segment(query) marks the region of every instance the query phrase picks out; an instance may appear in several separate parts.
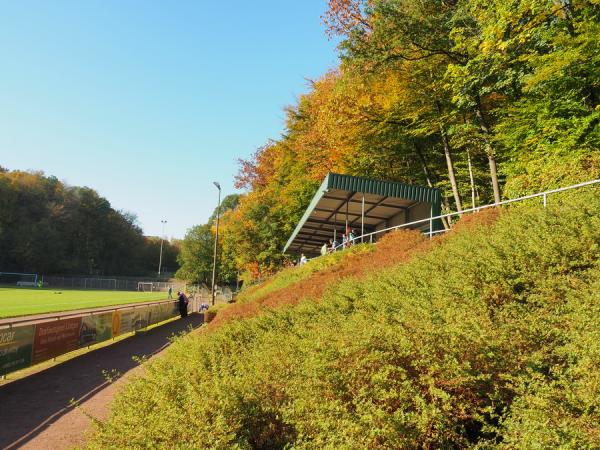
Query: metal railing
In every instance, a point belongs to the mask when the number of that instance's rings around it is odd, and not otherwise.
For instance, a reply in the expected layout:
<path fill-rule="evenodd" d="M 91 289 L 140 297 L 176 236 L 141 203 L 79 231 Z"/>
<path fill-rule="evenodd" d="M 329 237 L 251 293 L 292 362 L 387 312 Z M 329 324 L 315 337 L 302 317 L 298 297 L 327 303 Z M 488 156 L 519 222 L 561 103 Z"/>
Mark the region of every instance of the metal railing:
<path fill-rule="evenodd" d="M 429 228 L 425 233 L 429 235 L 430 239 L 436 234 L 445 233 L 453 228 L 438 230 L 433 230 L 434 221 L 479 211 L 486 209 L 542 197 L 543 203 L 543 208 L 547 207 L 548 201 L 548 197 L 553 194 L 581 188 L 593 185 L 600 184 L 600 179 L 596 179 L 590 181 L 555 189 L 506 200 L 499 202 L 465 209 L 460 212 L 454 212 L 418 220 L 378 230 L 358 236 L 353 239 L 353 244 L 367 242 L 373 243 L 373 239 L 375 235 L 399 229 L 428 224 Z M 342 243 L 335 247 L 335 251 L 342 249 L 343 251 L 344 244 Z M 320 257 L 318 256 L 310 260 Z"/>

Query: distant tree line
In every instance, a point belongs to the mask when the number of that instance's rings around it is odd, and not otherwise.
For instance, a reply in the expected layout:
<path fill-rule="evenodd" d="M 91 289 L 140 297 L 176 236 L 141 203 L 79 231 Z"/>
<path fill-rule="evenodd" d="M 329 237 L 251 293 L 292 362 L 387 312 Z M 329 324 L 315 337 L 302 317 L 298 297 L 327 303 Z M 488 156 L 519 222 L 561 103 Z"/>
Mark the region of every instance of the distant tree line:
<path fill-rule="evenodd" d="M 144 236 L 133 213 L 113 209 L 108 201 L 91 188 L 69 186 L 52 176 L 46 176 L 40 172 L 10 171 L 0 167 L 0 271 L 32 272 L 49 274 L 98 275 L 148 275 L 157 273 L 161 238 Z M 163 245 L 163 271 L 177 271 L 178 244 L 165 241 Z"/>

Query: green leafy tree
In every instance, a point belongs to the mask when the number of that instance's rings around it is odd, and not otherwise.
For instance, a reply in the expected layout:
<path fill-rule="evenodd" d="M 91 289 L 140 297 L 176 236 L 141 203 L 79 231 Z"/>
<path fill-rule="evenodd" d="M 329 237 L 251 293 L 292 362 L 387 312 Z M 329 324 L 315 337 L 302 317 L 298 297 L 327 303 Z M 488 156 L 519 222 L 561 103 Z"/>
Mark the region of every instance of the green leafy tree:
<path fill-rule="evenodd" d="M 213 268 L 217 210 L 216 208 L 206 224 L 196 226 L 189 230 L 181 243 L 181 249 L 178 257 L 179 269 L 176 273 L 176 277 L 187 281 L 211 285 Z M 234 283 L 237 279 L 237 267 L 233 264 L 229 254 L 223 251 L 222 239 L 220 236 L 219 248 L 217 278 L 218 283 Z M 224 214 L 237 208 L 240 196 L 236 193 L 225 197 L 221 202 L 220 213 Z"/>
<path fill-rule="evenodd" d="M 187 281 L 191 281 L 210 285 L 212 276 L 214 241 L 214 237 L 210 224 L 197 225 L 188 231 L 181 244 L 181 251 L 178 258 L 180 267 L 176 274 L 176 277 Z"/>

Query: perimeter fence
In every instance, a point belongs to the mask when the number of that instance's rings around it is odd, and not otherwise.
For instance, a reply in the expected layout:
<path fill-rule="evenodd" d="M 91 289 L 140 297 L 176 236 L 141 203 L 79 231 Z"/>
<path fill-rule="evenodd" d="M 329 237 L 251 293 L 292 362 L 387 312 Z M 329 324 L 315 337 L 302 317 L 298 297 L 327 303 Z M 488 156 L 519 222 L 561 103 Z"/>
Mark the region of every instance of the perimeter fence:
<path fill-rule="evenodd" d="M 152 283 L 152 290 L 166 292 L 170 286 L 175 292 L 185 289 L 186 283 L 179 280 L 172 280 L 156 279 L 140 277 L 100 277 L 78 276 L 70 276 L 44 275 L 42 278 L 45 287 L 71 289 L 78 289 L 117 290 L 134 291 L 138 290 L 139 283 Z"/>
<path fill-rule="evenodd" d="M 100 308 L 76 312 L 51 313 L 37 316 L 21 317 L 0 320 L 0 377 L 11 372 L 29 367 L 67 353 L 112 339 L 121 335 L 144 329 L 151 325 L 176 317 L 180 314 L 177 301 L 169 300 Z M 188 306 L 188 312 L 198 311 L 198 306 L 192 298 Z"/>
<path fill-rule="evenodd" d="M 198 300 L 202 304 L 212 304 L 212 297 L 210 288 L 202 284 L 190 284 L 186 286 L 185 291 Z M 227 286 L 215 286 L 215 304 L 223 304 L 235 302 L 236 293 Z"/>

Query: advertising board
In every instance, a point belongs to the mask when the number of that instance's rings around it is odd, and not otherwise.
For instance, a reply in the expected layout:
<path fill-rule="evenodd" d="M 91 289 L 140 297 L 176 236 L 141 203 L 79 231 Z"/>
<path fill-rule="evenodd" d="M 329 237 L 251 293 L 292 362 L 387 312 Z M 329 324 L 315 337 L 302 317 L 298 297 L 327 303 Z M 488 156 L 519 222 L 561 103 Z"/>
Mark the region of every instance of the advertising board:
<path fill-rule="evenodd" d="M 122 334 L 131 332 L 145 328 L 151 324 L 155 324 L 179 315 L 177 301 L 165 303 L 80 317 L 56 320 L 32 325 L 17 326 L 10 328 L 0 329 L 0 376 L 87 346 L 107 340 Z"/>
<path fill-rule="evenodd" d="M 153 305 L 153 308 L 151 318 L 151 323 L 158 323 L 173 317 L 177 315 L 178 311 L 175 302 L 168 303 L 164 303 L 159 305 Z"/>
<path fill-rule="evenodd" d="M 27 367 L 31 364 L 34 335 L 34 325 L 24 326 L 4 329 L 0 330 L 0 375 Z"/>
<path fill-rule="evenodd" d="M 147 328 L 149 324 L 149 320 L 150 316 L 151 308 L 149 305 L 148 307 L 144 307 L 137 309 L 139 315 L 134 325 L 134 330 L 137 330 Z"/>
<path fill-rule="evenodd" d="M 83 317 L 82 320 L 79 336 L 79 345 L 82 346 L 90 345 L 104 341 L 112 338 L 113 313 L 105 313 L 96 315 Z"/>
<path fill-rule="evenodd" d="M 119 334 L 131 332 L 147 327 L 148 323 L 148 308 L 136 308 L 129 310 L 124 310 L 120 311 L 120 317 Z"/>
<path fill-rule="evenodd" d="M 121 316 L 121 312 L 119 311 L 114 311 L 112 314 L 112 336 L 115 337 L 119 335 L 120 333 Z"/>
<path fill-rule="evenodd" d="M 77 349 L 79 346 L 79 335 L 82 319 L 82 317 L 73 318 L 43 323 L 35 325 L 35 331 L 32 362 L 35 364 L 60 355 Z"/>
<path fill-rule="evenodd" d="M 146 326 L 148 326 L 158 322 L 158 308 L 157 310 L 158 305 L 151 305 L 146 308 Z"/>

